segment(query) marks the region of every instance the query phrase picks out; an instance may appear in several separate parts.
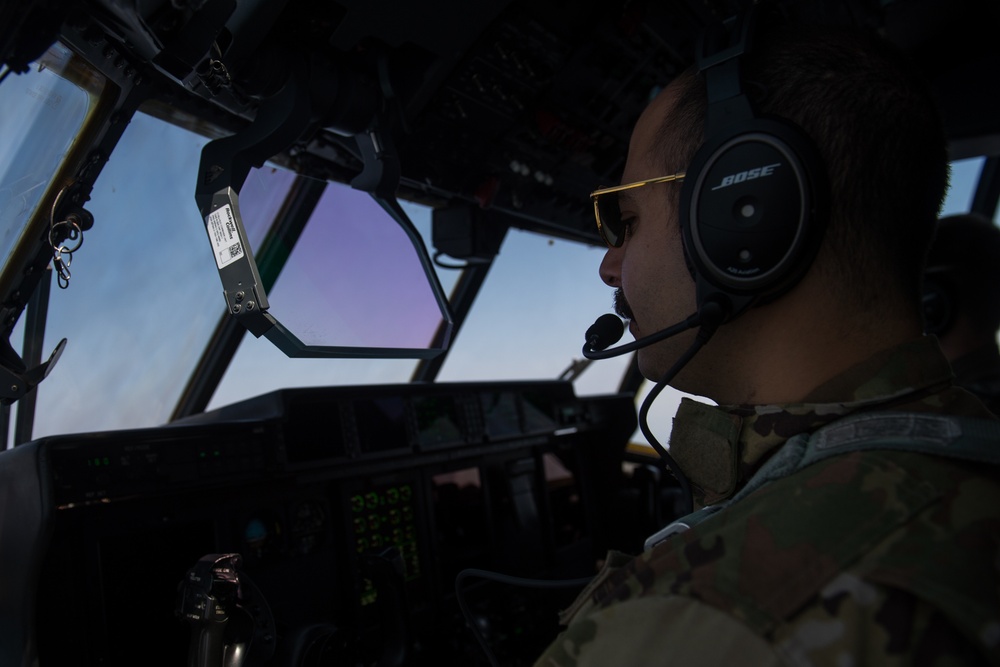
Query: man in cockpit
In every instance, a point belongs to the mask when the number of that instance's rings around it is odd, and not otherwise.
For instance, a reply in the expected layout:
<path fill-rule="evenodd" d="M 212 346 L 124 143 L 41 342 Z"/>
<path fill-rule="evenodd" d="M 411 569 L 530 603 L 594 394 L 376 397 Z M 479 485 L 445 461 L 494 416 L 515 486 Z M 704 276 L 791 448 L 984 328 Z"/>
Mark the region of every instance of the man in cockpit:
<path fill-rule="evenodd" d="M 715 70 L 723 55 L 679 76 L 649 105 L 635 126 L 620 188 L 595 192 L 595 208 L 608 249 L 599 274 L 616 292 L 616 308 L 638 340 L 697 314 L 698 327 L 638 350 L 643 375 L 715 401 L 718 408 L 684 400 L 673 423 L 669 452 L 693 490 L 695 513 L 683 518 L 635 559 L 616 554 L 562 618 L 567 628 L 540 658 L 537 665 L 717 665 L 996 664 L 1000 659 L 1000 473 L 1000 428 L 976 397 L 953 385 L 950 368 L 934 338 L 922 335 L 920 294 L 923 265 L 948 180 L 946 141 L 931 96 L 898 55 L 876 40 L 825 30 L 757 26 L 740 81 L 755 116 L 733 134 L 726 117 L 746 112 L 730 99 L 734 72 Z M 767 230 L 763 244 L 741 234 L 786 200 L 794 203 L 789 230 Z M 802 134 L 818 151 L 818 161 L 797 157 Z M 777 246 L 785 249 L 761 268 L 756 259 Z M 776 266 L 775 280 L 753 283 Z M 778 115 L 780 128 L 756 121 Z M 751 155 L 726 160 L 747 146 Z"/>

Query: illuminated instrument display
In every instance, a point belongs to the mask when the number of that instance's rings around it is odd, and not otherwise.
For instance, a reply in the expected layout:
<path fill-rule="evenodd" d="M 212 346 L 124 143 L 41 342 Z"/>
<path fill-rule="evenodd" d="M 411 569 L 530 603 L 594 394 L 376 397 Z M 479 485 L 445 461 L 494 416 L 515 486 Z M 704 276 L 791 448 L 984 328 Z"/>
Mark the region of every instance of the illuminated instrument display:
<path fill-rule="evenodd" d="M 362 493 L 358 493 L 350 497 L 351 523 L 355 550 L 360 556 L 369 553 L 380 554 L 389 553 L 402 559 L 403 579 L 408 582 L 416 580 L 422 573 L 417 537 L 416 513 L 414 505 L 414 491 L 412 485 L 404 483 L 390 486 L 384 486 Z M 361 595 L 361 605 L 370 605 L 376 601 L 377 592 L 372 580 L 365 578 Z"/>

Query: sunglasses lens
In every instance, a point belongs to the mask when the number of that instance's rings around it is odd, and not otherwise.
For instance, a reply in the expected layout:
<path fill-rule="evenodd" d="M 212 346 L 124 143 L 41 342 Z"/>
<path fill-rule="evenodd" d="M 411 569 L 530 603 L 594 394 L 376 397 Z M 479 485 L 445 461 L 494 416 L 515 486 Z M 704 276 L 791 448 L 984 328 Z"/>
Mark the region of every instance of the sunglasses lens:
<path fill-rule="evenodd" d="M 612 247 L 619 247 L 623 240 L 623 229 L 618 199 L 618 193 L 606 193 L 595 198 L 595 212 L 597 217 L 599 229 L 604 240 Z"/>

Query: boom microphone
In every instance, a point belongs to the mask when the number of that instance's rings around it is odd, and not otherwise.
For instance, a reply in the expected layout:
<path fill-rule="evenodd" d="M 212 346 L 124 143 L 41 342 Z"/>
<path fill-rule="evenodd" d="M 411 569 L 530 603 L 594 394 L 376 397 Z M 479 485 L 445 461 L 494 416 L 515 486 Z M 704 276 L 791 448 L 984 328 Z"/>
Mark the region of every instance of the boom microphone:
<path fill-rule="evenodd" d="M 586 346 L 594 350 L 603 350 L 620 340 L 623 335 L 625 327 L 623 322 L 615 315 L 609 313 L 600 316 L 590 328 L 586 332 L 585 337 L 587 342 Z"/>
<path fill-rule="evenodd" d="M 683 321 L 677 324 L 627 344 L 608 350 L 604 349 L 617 342 L 622 336 L 624 332 L 624 325 L 618 317 L 609 313 L 599 317 L 586 333 L 586 341 L 582 352 L 585 357 L 592 360 L 606 359 L 630 352 L 678 334 L 689 329 L 699 326 L 702 322 L 702 316 L 698 313 L 693 314 Z"/>

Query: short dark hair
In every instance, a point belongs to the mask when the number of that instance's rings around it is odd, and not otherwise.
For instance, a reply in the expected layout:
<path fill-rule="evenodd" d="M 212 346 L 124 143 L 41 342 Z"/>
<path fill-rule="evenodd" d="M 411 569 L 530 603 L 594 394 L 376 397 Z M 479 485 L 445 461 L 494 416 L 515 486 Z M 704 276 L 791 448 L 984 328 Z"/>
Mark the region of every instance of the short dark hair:
<path fill-rule="evenodd" d="M 936 235 L 928 256 L 927 274 L 939 283 L 947 283 L 951 308 L 957 313 L 966 315 L 974 328 L 984 334 L 995 333 L 1000 327 L 1000 228 L 984 216 L 975 213 L 942 217 L 938 224 Z"/>
<path fill-rule="evenodd" d="M 919 316 L 923 264 L 948 183 L 949 169 L 945 135 L 939 115 L 926 83 L 891 45 L 874 36 L 834 28 L 777 26 L 759 30 L 744 70 L 744 88 L 758 114 L 779 116 L 798 125 L 813 139 L 827 167 L 831 190 L 830 223 L 820 255 L 827 258 L 822 268 L 830 275 L 831 290 L 856 308 L 868 312 L 883 312 L 886 307 L 908 316 Z M 692 68 L 675 79 L 679 90 L 669 122 L 662 126 L 657 147 L 666 163 L 666 173 L 685 169 L 702 143 L 706 103 L 705 78 Z"/>

